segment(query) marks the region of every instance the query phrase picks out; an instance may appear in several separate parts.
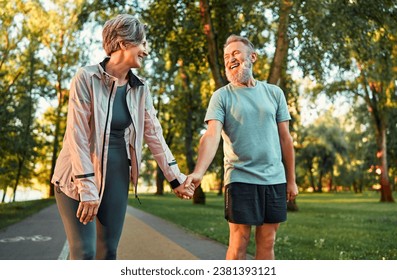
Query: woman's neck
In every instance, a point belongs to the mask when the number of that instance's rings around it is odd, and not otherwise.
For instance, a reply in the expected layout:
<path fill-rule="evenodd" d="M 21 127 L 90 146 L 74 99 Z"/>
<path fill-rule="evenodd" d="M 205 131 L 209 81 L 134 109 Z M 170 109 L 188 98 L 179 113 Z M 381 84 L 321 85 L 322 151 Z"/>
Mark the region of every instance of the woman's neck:
<path fill-rule="evenodd" d="M 118 58 L 118 56 L 113 53 L 109 60 L 106 64 L 105 69 L 106 72 L 118 79 L 118 84 L 121 85 L 125 84 L 127 82 L 128 76 L 127 77 L 129 70 L 130 72 L 130 68 L 122 62 L 122 60 Z"/>

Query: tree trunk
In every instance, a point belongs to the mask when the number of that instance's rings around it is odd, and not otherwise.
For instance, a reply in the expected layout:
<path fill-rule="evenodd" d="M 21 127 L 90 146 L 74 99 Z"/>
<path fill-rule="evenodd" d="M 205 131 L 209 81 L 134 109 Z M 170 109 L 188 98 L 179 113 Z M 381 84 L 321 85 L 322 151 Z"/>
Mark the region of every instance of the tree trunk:
<path fill-rule="evenodd" d="M 16 195 L 17 187 L 18 187 L 21 175 L 23 166 L 23 162 L 24 162 L 23 158 L 18 160 L 18 169 L 16 178 L 15 183 L 13 190 L 13 200 L 11 201 L 15 202 L 16 200 Z"/>
<path fill-rule="evenodd" d="M 156 170 L 156 191 L 155 195 L 163 195 L 164 193 L 164 185 L 165 177 L 161 169 L 157 163 Z"/>
<path fill-rule="evenodd" d="M 318 184 L 316 190 L 317 192 L 322 193 L 322 184 L 323 176 L 323 172 L 320 170 L 318 181 Z"/>
<path fill-rule="evenodd" d="M 337 190 L 336 185 L 334 188 L 333 181 L 334 176 L 333 167 L 330 172 L 330 176 L 329 180 L 328 185 L 329 190 L 332 191 L 337 192 Z"/>
<path fill-rule="evenodd" d="M 289 46 L 288 32 L 289 18 L 293 5 L 293 1 L 289 0 L 280 0 L 279 20 L 278 27 L 276 43 L 276 48 L 271 65 L 269 75 L 267 82 L 270 84 L 274 84 L 279 85 L 283 90 L 287 98 L 287 93 L 285 87 L 286 82 L 285 79 L 285 74 L 287 66 L 287 57 Z M 289 201 L 286 208 L 290 211 L 298 211 L 298 207 L 296 203 L 296 199 L 292 200 L 294 201 Z"/>
<path fill-rule="evenodd" d="M 314 190 L 316 189 L 314 179 L 314 175 L 312 169 L 314 167 L 310 166 L 309 171 L 310 180 L 311 186 L 313 189 Z"/>
<path fill-rule="evenodd" d="M 200 0 L 200 10 L 204 33 L 207 39 L 208 55 L 208 60 L 213 78 L 217 89 L 223 86 L 227 83 L 223 77 L 221 73 L 221 66 L 218 59 L 219 59 L 218 46 L 215 33 L 213 27 L 211 17 L 210 6 L 208 0 Z"/>
<path fill-rule="evenodd" d="M 193 121 L 193 114 L 188 113 L 185 120 L 185 152 L 189 174 L 193 172 L 195 165 L 193 147 L 193 131 L 192 127 Z M 188 99 L 186 103 L 188 107 L 188 112 L 192 112 L 193 108 L 191 107 L 193 103 L 192 96 L 193 93 L 189 90 L 190 86 L 190 80 L 182 65 L 180 69 L 180 72 L 183 83 L 183 87 L 186 93 Z M 193 198 L 193 204 L 206 204 L 206 198 L 205 194 L 200 185 L 196 189 Z"/>
<path fill-rule="evenodd" d="M 200 184 L 196 189 L 193 196 L 193 204 L 199 204 L 204 205 L 206 200 L 206 197 L 204 192 Z"/>
<path fill-rule="evenodd" d="M 161 169 L 157 163 L 156 164 L 156 171 L 157 169 L 156 176 L 156 195 L 163 195 L 164 193 L 164 182 L 166 179 Z M 168 146 L 170 146 L 173 140 L 173 137 L 169 131 L 165 137 L 165 140 Z"/>
<path fill-rule="evenodd" d="M 224 180 L 224 176 L 221 175 L 220 178 L 220 182 L 218 192 L 218 196 L 222 196 L 223 194 Z M 224 174 L 224 165 L 222 161 L 221 166 L 221 174 Z"/>
<path fill-rule="evenodd" d="M 299 209 L 296 203 L 296 199 L 295 199 L 291 201 L 288 201 L 287 204 L 287 210 L 290 211 L 295 212 L 293 211 L 298 211 Z"/>
<path fill-rule="evenodd" d="M 282 74 L 285 70 L 286 66 L 286 61 L 288 52 L 288 48 L 289 42 L 287 34 L 288 29 L 289 15 L 291 11 L 294 3 L 290 0 L 280 0 L 279 22 L 276 43 L 276 48 L 274 56 L 272 62 L 268 79 L 268 83 L 272 84 L 281 85 Z"/>
<path fill-rule="evenodd" d="M 185 95 L 184 95 L 187 99 L 185 103 L 187 107 L 186 109 L 187 113 L 185 117 L 184 131 L 185 141 L 185 152 L 188 170 L 189 174 L 193 172 L 195 165 L 194 159 L 193 142 L 193 114 L 190 112 L 193 112 L 193 99 L 192 92 L 190 89 L 190 80 L 188 74 L 185 72 L 183 63 L 180 68 L 180 75 L 183 82 L 183 90 L 185 91 Z"/>
<path fill-rule="evenodd" d="M 6 202 L 5 201 L 6 194 L 7 192 L 7 187 L 4 187 L 3 192 L 3 194 L 1 202 L 2 203 Z"/>
<path fill-rule="evenodd" d="M 352 184 L 353 189 L 354 193 L 358 193 L 358 185 L 357 180 L 354 180 Z"/>
<path fill-rule="evenodd" d="M 361 75 L 365 92 L 365 96 L 364 98 L 368 107 L 374 123 L 375 129 L 375 133 L 377 148 L 377 157 L 379 161 L 381 171 L 380 178 L 381 191 L 381 195 L 380 202 L 394 202 L 391 189 L 388 173 L 387 148 L 387 138 L 386 131 L 387 125 L 386 120 L 384 115 L 382 115 L 386 113 L 379 107 L 379 98 L 381 98 L 384 93 L 381 84 L 380 86 L 375 83 L 369 83 L 364 72 L 365 71 L 361 71 Z"/>
<path fill-rule="evenodd" d="M 388 173 L 387 149 L 387 144 L 386 127 L 387 126 L 382 123 L 381 127 L 379 129 L 379 134 L 378 132 L 376 136 L 377 138 L 378 150 L 377 157 L 379 158 L 380 162 L 380 166 L 381 172 L 380 177 L 381 193 L 381 197 L 380 201 L 383 202 L 394 202 L 394 200 L 392 194 L 391 186 Z"/>
<path fill-rule="evenodd" d="M 200 0 L 200 10 L 204 33 L 207 39 L 208 55 L 207 59 L 210 66 L 211 71 L 215 84 L 216 89 L 217 89 L 227 84 L 227 80 L 222 74 L 221 68 L 223 68 L 219 62 L 218 44 L 217 40 L 212 23 L 210 7 L 208 0 Z M 205 200 L 205 195 L 200 185 L 196 190 L 194 195 L 193 202 L 201 204 L 203 199 Z M 221 183 L 219 193 L 221 193 L 223 185 L 223 179 L 221 179 Z M 221 164 L 223 171 L 223 161 L 219 164 Z M 223 178 L 223 174 L 222 172 L 221 178 Z"/>
<path fill-rule="evenodd" d="M 32 122 L 33 100 L 33 90 L 35 66 L 35 53 L 30 51 L 29 53 L 30 57 L 29 74 L 29 87 L 28 106 L 27 119 L 23 137 L 24 139 L 24 146 L 21 151 L 21 156 L 19 159 L 18 170 L 13 191 L 13 202 L 17 201 L 16 200 L 16 194 L 17 188 L 19 184 L 22 173 L 27 156 L 31 153 L 30 148 L 31 150 L 30 139 Z"/>
<path fill-rule="evenodd" d="M 59 100 L 57 109 L 56 114 L 56 119 L 54 137 L 53 148 L 51 166 L 50 178 L 50 183 L 49 196 L 52 197 L 54 196 L 54 187 L 52 183 L 51 182 L 52 177 L 54 173 L 57 158 L 59 146 L 60 129 L 61 115 L 62 108 L 63 104 L 63 98 L 62 93 L 59 93 L 59 97 L 58 100 Z"/>

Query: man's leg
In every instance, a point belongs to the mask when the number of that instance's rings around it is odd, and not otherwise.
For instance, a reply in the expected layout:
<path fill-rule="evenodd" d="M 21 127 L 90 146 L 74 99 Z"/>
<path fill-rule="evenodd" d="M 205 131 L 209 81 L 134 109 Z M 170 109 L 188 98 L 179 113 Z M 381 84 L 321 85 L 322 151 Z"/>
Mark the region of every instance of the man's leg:
<path fill-rule="evenodd" d="M 276 234 L 277 230 L 278 229 L 280 224 L 279 223 L 275 223 L 273 224 L 266 224 L 259 226 L 256 227 L 256 233 L 255 237 L 256 241 L 256 254 L 255 259 L 260 260 L 273 260 L 275 259 L 274 248 L 276 238 Z"/>
<path fill-rule="evenodd" d="M 250 239 L 251 226 L 249 225 L 229 223 L 229 230 L 230 228 L 229 237 L 229 246 L 226 255 L 226 260 L 246 260 L 246 250 L 249 243 Z"/>

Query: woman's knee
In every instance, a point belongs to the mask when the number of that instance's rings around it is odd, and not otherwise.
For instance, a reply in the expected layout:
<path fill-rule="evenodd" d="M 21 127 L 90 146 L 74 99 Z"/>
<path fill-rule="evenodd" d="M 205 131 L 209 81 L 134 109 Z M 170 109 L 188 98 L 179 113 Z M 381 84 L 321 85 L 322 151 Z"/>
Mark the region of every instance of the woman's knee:
<path fill-rule="evenodd" d="M 95 260 L 96 258 L 96 251 L 95 246 L 89 245 L 87 244 L 82 246 L 78 244 L 73 244 L 69 246 L 70 254 L 70 259 L 75 260 Z"/>

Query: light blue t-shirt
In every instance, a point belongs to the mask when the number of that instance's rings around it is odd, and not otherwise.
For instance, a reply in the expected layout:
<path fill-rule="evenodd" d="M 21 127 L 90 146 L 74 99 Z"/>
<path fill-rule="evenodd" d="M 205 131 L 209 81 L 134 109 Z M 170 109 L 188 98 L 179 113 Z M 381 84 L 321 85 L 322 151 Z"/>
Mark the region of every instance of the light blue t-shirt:
<path fill-rule="evenodd" d="M 235 182 L 254 184 L 268 185 L 285 183 L 286 179 L 284 166 L 282 162 L 282 156 L 277 123 L 290 120 L 291 119 L 285 97 L 282 90 L 278 87 L 265 82 L 257 81 L 255 87 L 237 87 L 229 84 L 215 91 L 211 98 L 205 118 L 205 122 L 212 120 L 218 120 L 223 123 L 222 138 L 223 138 L 224 162 L 225 171 L 224 178 L 225 185 Z"/>

